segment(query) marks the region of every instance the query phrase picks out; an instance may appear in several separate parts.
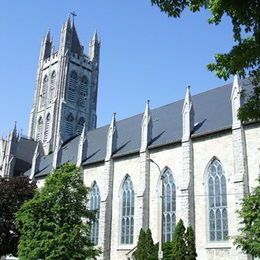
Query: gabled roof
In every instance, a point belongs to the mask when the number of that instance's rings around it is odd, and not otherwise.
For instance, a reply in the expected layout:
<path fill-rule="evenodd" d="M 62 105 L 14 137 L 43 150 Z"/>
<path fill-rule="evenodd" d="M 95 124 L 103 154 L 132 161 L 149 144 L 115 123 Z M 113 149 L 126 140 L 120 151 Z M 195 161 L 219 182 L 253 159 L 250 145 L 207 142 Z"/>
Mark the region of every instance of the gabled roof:
<path fill-rule="evenodd" d="M 220 131 L 231 128 L 232 124 L 232 114 L 230 97 L 232 88 L 232 83 L 192 96 L 192 101 L 194 108 L 195 116 L 194 121 L 195 125 L 192 135 L 193 139 L 194 137 Z M 149 144 L 149 148 L 161 146 L 181 141 L 182 135 L 182 115 L 183 99 L 179 101 L 157 108 L 151 110 L 152 128 L 152 133 L 151 140 Z M 139 114 L 134 116 L 117 122 L 117 133 L 116 150 L 113 156 L 116 157 L 138 152 L 140 148 L 141 138 L 141 124 L 143 114 Z M 104 161 L 106 150 L 107 134 L 109 125 L 107 125 L 88 132 L 87 134 L 86 147 L 83 158 L 83 165 L 89 165 L 95 163 Z M 61 157 L 61 162 L 76 162 L 78 149 L 79 135 L 71 140 L 62 147 Z M 240 82 L 243 88 L 249 93 L 252 89 L 252 83 L 247 79 Z M 50 168 L 46 167 L 39 167 L 39 171 L 35 177 L 41 177 L 47 174 Z M 52 154 L 51 154 L 40 159 L 49 162 L 42 165 L 52 164 Z"/>

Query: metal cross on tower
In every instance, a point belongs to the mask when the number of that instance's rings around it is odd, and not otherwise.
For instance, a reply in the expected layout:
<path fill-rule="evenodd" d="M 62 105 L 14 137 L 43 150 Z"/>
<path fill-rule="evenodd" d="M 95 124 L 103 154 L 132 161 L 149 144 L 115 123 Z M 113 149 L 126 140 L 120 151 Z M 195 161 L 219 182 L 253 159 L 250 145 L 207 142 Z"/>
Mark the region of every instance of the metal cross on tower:
<path fill-rule="evenodd" d="M 73 24 L 74 22 L 74 17 L 78 15 L 74 12 L 71 12 L 70 15 L 72 16 Z"/>

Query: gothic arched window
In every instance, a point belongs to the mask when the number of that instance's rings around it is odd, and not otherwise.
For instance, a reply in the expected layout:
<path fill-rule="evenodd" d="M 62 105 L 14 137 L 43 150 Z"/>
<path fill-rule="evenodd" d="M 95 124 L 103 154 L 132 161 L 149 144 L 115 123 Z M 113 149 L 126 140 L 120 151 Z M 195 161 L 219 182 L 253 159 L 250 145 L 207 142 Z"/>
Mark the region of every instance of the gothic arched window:
<path fill-rule="evenodd" d="M 56 73 L 54 70 L 51 75 L 50 86 L 49 102 L 52 102 L 55 96 L 55 87 L 56 77 Z"/>
<path fill-rule="evenodd" d="M 129 177 L 128 175 L 123 184 L 121 192 L 121 244 L 131 244 L 133 243 L 134 223 L 134 202 L 135 202 L 133 185 L 130 176 Z"/>
<path fill-rule="evenodd" d="M 69 113 L 69 114 L 66 118 L 65 131 L 68 137 L 71 137 L 73 133 L 73 130 L 74 118 L 72 114 L 73 113 Z"/>
<path fill-rule="evenodd" d="M 82 117 L 81 116 L 77 123 L 77 134 L 80 134 L 82 131 L 85 121 L 86 120 Z"/>
<path fill-rule="evenodd" d="M 74 71 L 73 70 L 70 74 L 68 88 L 68 96 L 67 94 L 68 100 L 69 102 L 74 103 L 76 100 L 76 92 L 78 77 L 77 73 Z"/>
<path fill-rule="evenodd" d="M 42 137 L 43 123 L 42 117 L 41 116 L 38 120 L 37 135 L 36 139 L 37 141 L 41 141 Z"/>
<path fill-rule="evenodd" d="M 222 241 L 228 239 L 228 220 L 227 203 L 226 184 L 226 180 L 222 166 L 217 159 L 213 160 L 208 169 L 207 181 L 208 187 L 208 209 L 209 231 L 209 241 Z"/>
<path fill-rule="evenodd" d="M 86 76 L 83 76 L 81 79 L 80 87 L 79 98 L 79 106 L 84 107 L 86 106 L 86 101 L 88 93 L 88 87 L 87 89 L 88 81 Z"/>
<path fill-rule="evenodd" d="M 43 80 L 41 91 L 40 98 L 40 107 L 43 107 L 45 104 L 47 95 L 48 83 L 48 76 L 46 75 Z"/>
<path fill-rule="evenodd" d="M 162 210 L 163 212 L 163 241 L 171 241 L 172 239 L 173 232 L 175 228 L 176 222 L 176 188 L 172 172 L 168 169 L 163 173 L 163 180 L 162 178 L 163 184 L 162 188 L 163 200 Z"/>
<path fill-rule="evenodd" d="M 48 138 L 49 134 L 50 123 L 50 119 L 51 117 L 49 113 L 48 114 L 46 118 L 45 128 L 44 135 L 44 142 L 46 142 Z"/>
<path fill-rule="evenodd" d="M 94 219 L 91 223 L 91 230 L 90 234 L 91 242 L 95 245 L 99 244 L 98 243 L 99 222 L 100 203 L 100 192 L 98 187 L 96 183 L 93 184 L 90 195 L 90 210 L 91 210 L 95 212 L 95 221 Z"/>

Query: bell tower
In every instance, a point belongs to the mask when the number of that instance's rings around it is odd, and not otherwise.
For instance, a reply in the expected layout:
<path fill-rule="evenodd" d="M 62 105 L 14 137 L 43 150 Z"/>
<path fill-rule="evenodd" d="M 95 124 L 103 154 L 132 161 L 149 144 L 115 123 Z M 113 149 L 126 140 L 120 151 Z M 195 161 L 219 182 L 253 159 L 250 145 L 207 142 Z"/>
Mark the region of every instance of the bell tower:
<path fill-rule="evenodd" d="M 53 150 L 60 136 L 62 142 L 64 142 L 77 134 L 81 133 L 83 126 L 88 130 L 96 128 L 96 122 L 97 118 L 96 113 L 98 85 L 100 42 L 96 31 L 89 44 L 88 54 L 84 53 L 84 49 L 79 40 L 74 21 L 75 14 L 73 12 L 63 25 L 61 31 L 59 50 L 55 50 L 53 40 L 49 31 L 43 39 L 40 52 L 37 72 L 36 83 L 36 87 L 33 105 L 30 116 L 29 129 L 29 136 L 35 140 L 41 142 L 46 155 Z"/>

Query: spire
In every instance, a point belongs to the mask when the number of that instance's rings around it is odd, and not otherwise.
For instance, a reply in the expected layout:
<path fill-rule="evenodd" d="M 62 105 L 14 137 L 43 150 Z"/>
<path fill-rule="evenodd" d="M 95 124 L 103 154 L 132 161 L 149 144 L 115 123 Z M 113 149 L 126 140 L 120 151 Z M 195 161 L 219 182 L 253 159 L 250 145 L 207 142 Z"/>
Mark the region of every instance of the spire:
<path fill-rule="evenodd" d="M 53 41 L 51 39 L 51 34 L 49 29 L 46 35 L 43 39 L 40 53 L 40 62 L 41 62 L 46 59 L 50 57 L 51 56 L 52 46 Z"/>
<path fill-rule="evenodd" d="M 78 149 L 77 162 L 77 167 L 80 167 L 81 164 L 83 159 L 84 153 L 84 149 L 85 151 L 84 146 L 85 142 L 87 139 L 87 137 L 86 124 L 84 123 L 82 131 L 80 137 Z"/>
<path fill-rule="evenodd" d="M 32 163 L 30 177 L 28 177 L 32 180 L 36 172 L 37 162 L 37 161 L 39 154 L 39 142 L 38 142 L 35 149 L 32 160 Z"/>
<path fill-rule="evenodd" d="M 81 55 L 83 52 L 83 47 L 80 43 L 75 26 L 74 21 L 74 16 L 76 16 L 76 14 L 74 13 L 70 13 L 62 29 L 61 36 L 60 49 L 61 53 L 65 54 L 68 50 L 79 55 Z M 72 23 L 71 20 L 71 15 L 72 17 Z"/>
<path fill-rule="evenodd" d="M 239 79 L 237 75 L 235 75 L 234 78 L 233 82 L 231 95 L 232 111 L 232 128 L 235 129 L 240 127 L 241 126 L 241 122 L 238 117 L 238 113 L 239 109 L 241 106 L 241 89 L 242 91 L 240 84 Z"/>
<path fill-rule="evenodd" d="M 97 31 L 96 29 L 91 40 L 89 44 L 89 54 L 90 60 L 95 60 L 97 63 L 99 60 L 100 44 L 100 40 L 97 33 Z"/>
<path fill-rule="evenodd" d="M 141 130 L 142 128 L 141 139 L 141 145 L 140 152 L 144 152 L 147 150 L 149 141 L 150 141 L 151 137 L 151 129 L 150 125 L 151 121 L 150 104 L 150 102 L 148 99 L 146 102 L 144 114 L 143 113 L 142 125 Z"/>
<path fill-rule="evenodd" d="M 108 130 L 107 139 L 106 156 L 105 161 L 109 161 L 111 159 L 112 155 L 115 150 L 116 146 L 116 134 L 115 136 L 116 130 L 116 113 L 113 113 L 111 122 Z"/>
<path fill-rule="evenodd" d="M 12 135 L 13 137 L 17 137 L 17 123 L 15 120 L 14 125 L 14 127 L 12 131 Z"/>
<path fill-rule="evenodd" d="M 99 42 L 97 31 L 97 29 L 96 29 L 92 38 L 92 41 L 95 42 Z"/>
<path fill-rule="evenodd" d="M 183 126 L 183 130 L 182 141 L 188 141 L 190 138 L 190 136 L 194 126 L 194 111 L 191 97 L 190 90 L 190 86 L 187 87 L 187 88 L 183 106 L 182 115 Z"/>
<path fill-rule="evenodd" d="M 51 42 L 51 38 L 50 29 L 49 29 L 46 36 L 45 41 L 47 42 Z"/>

